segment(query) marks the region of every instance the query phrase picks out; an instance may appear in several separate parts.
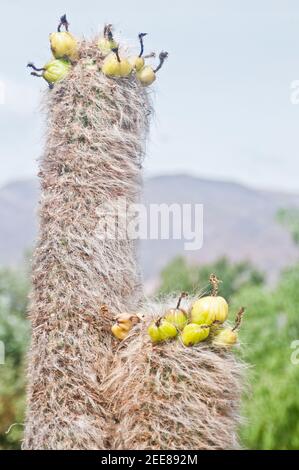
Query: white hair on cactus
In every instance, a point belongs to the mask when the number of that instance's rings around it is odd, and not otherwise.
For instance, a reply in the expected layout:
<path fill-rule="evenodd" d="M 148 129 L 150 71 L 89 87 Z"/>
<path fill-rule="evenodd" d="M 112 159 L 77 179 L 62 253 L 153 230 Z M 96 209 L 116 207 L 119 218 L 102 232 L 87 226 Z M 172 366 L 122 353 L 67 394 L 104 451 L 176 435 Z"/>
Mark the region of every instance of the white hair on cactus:
<path fill-rule="evenodd" d="M 94 41 L 83 41 L 80 46 L 80 58 L 67 77 L 48 92 L 45 105 L 47 110 L 47 135 L 45 151 L 40 166 L 42 193 L 39 215 L 40 226 L 33 264 L 30 318 L 32 325 L 32 339 L 29 357 L 27 416 L 23 449 L 110 449 L 110 423 L 112 419 L 99 386 L 106 376 L 112 356 L 112 338 L 111 334 L 112 314 L 137 309 L 143 293 L 136 260 L 136 243 L 128 239 L 106 239 L 99 236 L 104 229 L 100 214 L 113 208 L 119 198 L 124 198 L 128 204 L 138 202 L 141 183 L 141 169 L 150 110 L 149 102 L 146 94 L 133 75 L 129 78 L 114 80 L 105 77 L 99 70 L 86 66 L 88 59 L 93 59 L 100 68 L 103 58 Z M 101 309 L 107 303 L 109 310 Z"/>

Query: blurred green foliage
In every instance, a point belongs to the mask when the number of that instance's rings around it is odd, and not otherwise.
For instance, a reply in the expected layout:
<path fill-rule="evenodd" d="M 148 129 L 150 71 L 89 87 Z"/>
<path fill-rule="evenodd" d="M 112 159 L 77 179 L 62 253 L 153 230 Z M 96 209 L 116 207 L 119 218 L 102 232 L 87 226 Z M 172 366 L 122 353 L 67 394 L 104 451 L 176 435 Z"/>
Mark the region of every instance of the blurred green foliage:
<path fill-rule="evenodd" d="M 248 285 L 262 285 L 264 281 L 264 276 L 247 262 L 232 263 L 224 257 L 213 263 L 202 266 L 189 264 L 184 257 L 177 257 L 165 267 L 161 274 L 161 285 L 159 291 L 162 295 L 174 292 L 178 292 L 186 291 L 193 294 L 200 293 L 206 294 L 210 291 L 209 278 L 211 273 L 216 273 L 218 278 L 222 281 L 220 285 L 220 291 L 223 296 L 229 300 L 232 296 L 242 288 Z"/>
<path fill-rule="evenodd" d="M 160 293 L 179 292 L 185 290 L 190 292 L 209 291 L 208 280 L 210 273 L 214 272 L 222 279 L 221 294 L 230 300 L 231 320 L 241 305 L 248 306 L 240 335 L 242 346 L 237 352 L 250 366 L 248 373 L 249 388 L 243 399 L 243 413 L 246 419 L 241 431 L 243 446 L 252 449 L 299 449 L 299 364 L 292 363 L 291 356 L 294 352 L 291 346 L 293 341 L 299 340 L 299 317 L 298 313 L 299 297 L 299 265 L 291 268 L 282 274 L 281 278 L 275 289 L 271 290 L 265 286 L 262 275 L 247 263 L 234 264 L 225 259 L 221 259 L 215 263 L 207 266 L 191 266 L 182 258 L 176 258 L 163 271 Z M 11 424 L 24 422 L 24 359 L 28 344 L 29 330 L 25 315 L 27 306 L 28 276 L 26 271 L 1 270 L 0 271 L 0 341 L 4 342 L 6 349 L 6 365 L 0 365 L 0 449 L 19 448 L 23 430 L 22 426 L 17 425 L 6 435 L 7 430 Z"/>
<path fill-rule="evenodd" d="M 297 208 L 281 208 L 277 213 L 277 220 L 285 227 L 289 230 L 292 236 L 295 243 L 299 245 L 299 209 Z"/>
<path fill-rule="evenodd" d="M 234 309 L 244 302 L 248 307 L 248 313 L 240 336 L 244 343 L 243 352 L 243 357 L 252 367 L 249 374 L 249 381 L 251 389 L 249 396 L 244 399 L 244 414 L 248 419 L 241 432 L 244 443 L 247 447 L 256 449 L 291 450 L 299 449 L 299 364 L 293 363 L 291 359 L 293 352 L 292 343 L 299 340 L 299 317 L 298 313 L 299 297 L 299 265 L 284 272 L 280 281 L 274 292 L 269 292 L 264 289 L 248 288 L 241 291 L 233 300 Z M 299 359 L 299 346 L 297 344 L 298 356 Z"/>
<path fill-rule="evenodd" d="M 25 393 L 24 368 L 24 359 L 28 344 L 29 328 L 25 315 L 26 315 L 28 290 L 28 273 L 24 270 L 15 271 L 10 269 L 0 269 L 0 340 L 4 346 L 5 350 L 5 359 L 4 364 L 0 364 L 0 449 L 12 449 L 19 448 L 23 430 Z M 15 423 L 19 423 L 12 427 L 8 434 L 8 428 Z"/>

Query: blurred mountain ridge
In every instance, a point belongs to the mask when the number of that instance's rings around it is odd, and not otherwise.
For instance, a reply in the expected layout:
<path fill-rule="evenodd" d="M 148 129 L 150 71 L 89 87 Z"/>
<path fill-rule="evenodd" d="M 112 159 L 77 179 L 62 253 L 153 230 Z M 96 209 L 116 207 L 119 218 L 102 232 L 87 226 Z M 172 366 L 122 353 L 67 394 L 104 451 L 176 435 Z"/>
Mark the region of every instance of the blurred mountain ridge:
<path fill-rule="evenodd" d="M 267 275 L 270 280 L 275 280 L 282 269 L 299 259 L 299 252 L 287 230 L 276 221 L 276 213 L 280 208 L 291 207 L 299 207 L 299 194 L 290 194 L 254 189 L 232 182 L 214 181 L 186 175 L 164 175 L 148 178 L 144 183 L 143 200 L 147 207 L 151 204 L 204 204 L 204 246 L 198 251 L 184 251 L 184 240 L 148 240 L 140 242 L 140 258 L 146 282 L 157 279 L 162 268 L 175 256 L 184 255 L 193 263 L 207 263 L 226 255 L 232 261 L 248 260 Z M 25 251 L 33 247 L 37 231 L 37 214 L 39 194 L 39 185 L 36 179 L 11 182 L 0 189 L 0 265 L 15 265 L 21 262 Z"/>

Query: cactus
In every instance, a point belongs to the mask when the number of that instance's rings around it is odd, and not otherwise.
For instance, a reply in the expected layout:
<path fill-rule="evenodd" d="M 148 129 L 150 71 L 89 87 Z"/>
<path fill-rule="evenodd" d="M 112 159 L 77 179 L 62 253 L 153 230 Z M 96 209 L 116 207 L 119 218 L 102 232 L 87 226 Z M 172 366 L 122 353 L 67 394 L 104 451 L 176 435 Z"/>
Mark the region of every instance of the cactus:
<path fill-rule="evenodd" d="M 141 169 L 150 108 L 147 95 L 134 76 L 124 79 L 113 80 L 85 65 L 92 59 L 99 68 L 104 60 L 95 41 L 83 41 L 80 46 L 80 58 L 67 77 L 47 93 L 47 135 L 45 152 L 40 164 L 42 194 L 39 213 L 40 227 L 33 263 L 31 303 L 29 314 L 32 326 L 32 341 L 29 357 L 27 414 L 23 449 L 105 449 L 111 447 L 109 430 L 112 419 L 100 386 L 107 372 L 112 355 L 111 314 L 136 310 L 143 295 L 136 260 L 135 242 L 119 236 L 115 239 L 105 237 L 106 231 L 113 230 L 114 219 L 104 218 L 123 200 L 128 204 L 138 201 L 141 181 Z"/>
<path fill-rule="evenodd" d="M 98 46 L 98 39 L 79 43 L 78 57 L 62 81 L 57 81 L 47 93 L 47 139 L 39 173 L 42 191 L 39 215 L 40 227 L 33 263 L 31 300 L 29 314 L 32 327 L 28 372 L 27 411 L 23 449 L 68 449 L 72 450 L 113 449 L 238 449 L 237 431 L 243 367 L 229 350 L 214 347 L 211 343 L 185 348 L 172 315 L 183 314 L 183 327 L 188 313 L 173 306 L 174 300 L 149 303 L 144 301 L 136 254 L 136 244 L 127 234 L 127 209 L 139 200 L 142 164 L 151 106 L 144 86 L 153 82 L 168 53 L 160 53 L 160 66 L 154 70 L 148 66 L 143 68 L 143 79 L 132 69 L 129 76 L 110 78 L 104 74 L 103 65 L 112 59 L 122 62 L 117 49 L 108 57 Z M 174 339 L 170 342 L 152 343 L 147 333 L 149 324 L 160 330 L 166 313 L 172 318 L 162 339 Z"/>

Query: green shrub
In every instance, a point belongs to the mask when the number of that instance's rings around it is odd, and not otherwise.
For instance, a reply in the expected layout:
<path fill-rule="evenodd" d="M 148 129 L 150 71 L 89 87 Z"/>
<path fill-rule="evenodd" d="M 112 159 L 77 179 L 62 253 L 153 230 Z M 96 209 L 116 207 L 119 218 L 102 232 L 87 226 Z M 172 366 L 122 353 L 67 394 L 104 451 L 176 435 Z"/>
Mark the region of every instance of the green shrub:
<path fill-rule="evenodd" d="M 188 264 L 184 257 L 177 257 L 165 267 L 161 274 L 161 285 L 159 290 L 160 294 L 167 294 L 175 291 L 178 292 L 186 291 L 191 293 L 204 292 L 209 292 L 210 287 L 208 281 L 211 273 L 216 273 L 218 278 L 222 280 L 220 287 L 220 294 L 229 300 L 231 296 L 245 286 L 250 285 L 262 285 L 264 279 L 263 275 L 259 272 L 247 262 L 233 263 L 224 257 L 213 263 L 201 266 Z"/>
<path fill-rule="evenodd" d="M 5 350 L 5 363 L 0 366 L 0 449 L 12 449 L 19 448 L 23 430 L 22 425 L 18 424 L 12 427 L 9 433 L 7 433 L 10 426 L 15 423 L 23 423 L 24 419 L 25 384 L 24 377 L 24 358 L 28 343 L 29 330 L 26 316 L 28 288 L 27 273 L 24 271 L 14 271 L 10 269 L 0 269 L 0 341 L 4 344 Z"/>

